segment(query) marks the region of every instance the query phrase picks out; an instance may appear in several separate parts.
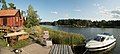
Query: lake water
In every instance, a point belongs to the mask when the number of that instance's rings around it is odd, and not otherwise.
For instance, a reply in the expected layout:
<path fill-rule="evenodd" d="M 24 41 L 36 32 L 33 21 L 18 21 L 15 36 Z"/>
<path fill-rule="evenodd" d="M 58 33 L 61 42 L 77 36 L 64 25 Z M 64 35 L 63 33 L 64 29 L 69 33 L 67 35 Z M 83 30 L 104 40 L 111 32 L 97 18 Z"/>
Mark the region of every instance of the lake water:
<path fill-rule="evenodd" d="M 120 54 L 120 29 L 116 28 L 78 28 L 72 27 L 58 26 L 43 26 L 46 27 L 56 30 L 60 30 L 72 33 L 75 33 L 84 35 L 86 38 L 87 39 L 91 38 L 95 36 L 99 33 L 101 33 L 106 32 L 114 35 L 117 40 L 117 42 L 116 47 L 111 51 L 112 52 L 107 54 Z"/>

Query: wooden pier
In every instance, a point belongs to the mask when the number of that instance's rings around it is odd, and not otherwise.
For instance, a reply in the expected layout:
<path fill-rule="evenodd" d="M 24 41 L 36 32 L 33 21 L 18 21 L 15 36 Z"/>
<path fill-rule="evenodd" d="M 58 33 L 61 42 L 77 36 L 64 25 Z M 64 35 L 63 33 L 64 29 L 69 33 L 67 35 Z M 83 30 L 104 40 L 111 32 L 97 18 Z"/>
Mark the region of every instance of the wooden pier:
<path fill-rule="evenodd" d="M 51 49 L 49 53 L 50 54 L 73 54 L 73 52 L 70 46 L 66 45 L 54 44 Z"/>

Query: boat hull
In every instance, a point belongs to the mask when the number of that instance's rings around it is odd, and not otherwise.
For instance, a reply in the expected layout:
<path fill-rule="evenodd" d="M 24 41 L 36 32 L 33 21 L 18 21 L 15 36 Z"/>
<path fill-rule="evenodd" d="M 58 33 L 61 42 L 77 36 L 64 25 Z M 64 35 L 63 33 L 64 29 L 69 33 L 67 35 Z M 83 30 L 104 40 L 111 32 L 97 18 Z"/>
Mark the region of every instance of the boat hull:
<path fill-rule="evenodd" d="M 113 44 L 107 45 L 103 47 L 91 48 L 89 48 L 85 47 L 89 50 L 87 51 L 101 51 L 110 50 L 115 46 L 116 42 L 111 43 Z"/>

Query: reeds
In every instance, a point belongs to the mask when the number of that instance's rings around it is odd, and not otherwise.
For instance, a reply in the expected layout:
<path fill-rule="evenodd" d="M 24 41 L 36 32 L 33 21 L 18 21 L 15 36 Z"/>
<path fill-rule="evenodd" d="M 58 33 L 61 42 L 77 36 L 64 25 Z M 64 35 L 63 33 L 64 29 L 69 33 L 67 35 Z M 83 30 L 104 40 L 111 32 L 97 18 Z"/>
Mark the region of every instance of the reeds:
<path fill-rule="evenodd" d="M 43 31 L 47 31 L 45 30 L 49 31 L 50 39 L 52 39 L 53 44 L 60 44 L 73 45 L 79 45 L 83 43 L 84 43 L 85 39 L 85 37 L 84 36 L 80 34 L 70 33 L 62 31 L 56 30 L 52 30 L 52 29 L 40 26 L 35 26 L 29 29 L 31 30 L 27 32 L 31 33 L 30 32 L 34 33 L 34 37 L 35 36 L 40 38 L 43 34 Z M 33 32 L 34 29 L 35 32 Z"/>

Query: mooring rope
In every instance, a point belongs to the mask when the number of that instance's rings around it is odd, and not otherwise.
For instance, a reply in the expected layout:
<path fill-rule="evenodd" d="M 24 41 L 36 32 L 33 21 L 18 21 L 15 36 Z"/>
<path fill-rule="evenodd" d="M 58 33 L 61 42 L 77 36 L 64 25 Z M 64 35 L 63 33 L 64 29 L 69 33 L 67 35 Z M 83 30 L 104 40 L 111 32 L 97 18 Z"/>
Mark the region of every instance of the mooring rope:
<path fill-rule="evenodd" d="M 85 54 L 88 50 L 87 48 L 83 54 Z"/>

